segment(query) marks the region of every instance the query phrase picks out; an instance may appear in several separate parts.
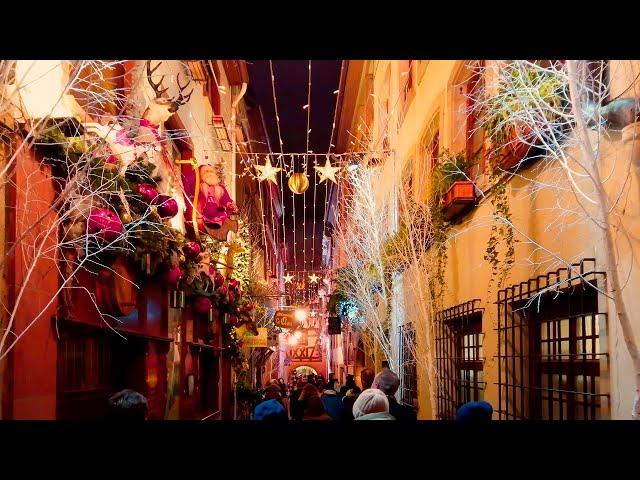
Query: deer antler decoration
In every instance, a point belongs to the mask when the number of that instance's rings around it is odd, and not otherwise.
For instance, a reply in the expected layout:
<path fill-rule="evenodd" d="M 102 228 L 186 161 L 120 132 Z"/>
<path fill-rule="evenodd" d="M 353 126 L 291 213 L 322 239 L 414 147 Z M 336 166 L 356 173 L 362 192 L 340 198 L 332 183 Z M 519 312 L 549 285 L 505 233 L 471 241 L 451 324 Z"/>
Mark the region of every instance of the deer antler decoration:
<path fill-rule="evenodd" d="M 158 83 L 154 83 L 151 77 L 154 72 L 158 69 L 162 62 L 158 63 L 154 68 L 151 68 L 151 60 L 147 60 L 146 64 L 147 74 L 147 79 L 150 85 L 153 89 L 156 94 L 156 98 L 160 98 L 168 89 L 168 87 L 161 89 L 162 85 L 165 75 L 163 75 Z"/>
<path fill-rule="evenodd" d="M 191 83 L 191 78 L 188 78 L 186 85 L 182 85 L 180 81 L 180 72 L 177 76 L 177 81 L 179 89 L 179 93 L 174 97 L 170 99 L 165 99 L 165 105 L 168 105 L 168 112 L 175 113 L 179 107 L 185 104 L 189 101 L 194 89 L 193 87 L 186 96 L 184 92 Z M 155 67 L 151 68 L 151 60 L 147 60 L 146 65 L 148 82 L 153 89 L 156 95 L 156 99 L 160 99 L 164 93 L 168 91 L 168 87 L 162 88 L 165 75 L 162 76 L 159 82 L 155 83 L 152 79 L 152 75 L 158 68 L 162 62 L 159 62 Z"/>
<path fill-rule="evenodd" d="M 187 82 L 184 86 L 180 83 L 180 72 L 177 76 L 177 80 L 178 86 L 180 91 L 179 91 L 178 95 L 171 100 L 172 105 L 168 110 L 172 112 L 176 112 L 180 106 L 186 104 L 189 100 L 194 89 L 193 87 L 187 95 L 183 95 L 184 90 L 190 85 L 191 79 L 189 78 Z"/>

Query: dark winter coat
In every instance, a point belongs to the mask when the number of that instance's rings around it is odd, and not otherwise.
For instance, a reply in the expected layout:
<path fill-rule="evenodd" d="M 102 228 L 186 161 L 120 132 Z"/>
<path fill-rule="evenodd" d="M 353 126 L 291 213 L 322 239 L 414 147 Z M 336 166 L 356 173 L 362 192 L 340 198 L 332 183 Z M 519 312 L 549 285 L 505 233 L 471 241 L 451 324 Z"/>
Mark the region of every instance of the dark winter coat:
<path fill-rule="evenodd" d="M 395 417 L 399 421 L 417 421 L 417 414 L 414 408 L 409 406 L 398 403 L 395 397 L 391 396 L 387 396 L 389 403 L 389 413 Z"/>

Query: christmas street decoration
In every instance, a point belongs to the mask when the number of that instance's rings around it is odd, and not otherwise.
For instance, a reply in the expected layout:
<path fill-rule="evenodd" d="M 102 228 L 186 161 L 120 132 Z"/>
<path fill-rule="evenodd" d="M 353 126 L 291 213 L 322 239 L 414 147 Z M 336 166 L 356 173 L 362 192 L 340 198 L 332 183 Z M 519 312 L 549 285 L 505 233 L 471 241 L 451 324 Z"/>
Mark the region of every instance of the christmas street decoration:
<path fill-rule="evenodd" d="M 318 173 L 320 177 L 320 183 L 328 179 L 334 183 L 338 183 L 335 176 L 337 172 L 342 168 L 338 167 L 332 167 L 329 158 L 327 155 L 325 162 L 325 165 L 321 167 L 315 166 L 313 167 Z"/>
<path fill-rule="evenodd" d="M 295 194 L 302 194 L 308 189 L 309 183 L 308 176 L 304 173 L 295 173 L 288 179 L 288 185 L 291 191 Z"/>
<path fill-rule="evenodd" d="M 277 185 L 278 183 L 275 174 L 282 170 L 281 168 L 272 166 L 270 157 L 266 155 L 266 160 L 265 165 L 260 165 L 256 164 L 255 169 L 259 172 L 258 179 L 261 182 L 267 179 Z"/>

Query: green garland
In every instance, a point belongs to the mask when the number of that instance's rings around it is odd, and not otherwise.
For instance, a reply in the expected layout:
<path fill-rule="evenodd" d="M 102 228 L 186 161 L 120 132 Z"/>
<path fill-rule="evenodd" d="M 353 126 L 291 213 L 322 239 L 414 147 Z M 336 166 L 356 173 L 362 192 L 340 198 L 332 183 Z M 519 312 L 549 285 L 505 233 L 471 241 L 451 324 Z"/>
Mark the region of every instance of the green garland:
<path fill-rule="evenodd" d="M 238 224 L 238 232 L 234 241 L 239 247 L 239 251 L 235 252 L 233 259 L 233 269 L 230 274 L 230 277 L 239 281 L 242 289 L 247 291 L 249 287 L 252 262 L 252 255 L 251 240 L 247 222 L 242 219 L 239 219 Z"/>
<path fill-rule="evenodd" d="M 502 287 L 508 277 L 511 268 L 515 261 L 515 242 L 513 228 L 511 224 L 511 215 L 504 177 L 500 172 L 498 168 L 494 168 L 490 177 L 490 181 L 493 186 L 493 195 L 491 201 L 494 211 L 494 218 L 484 258 L 490 263 L 492 271 L 489 283 L 490 287 L 496 279 L 498 288 Z M 500 245 L 503 241 L 506 248 L 503 257 L 500 256 Z"/>
<path fill-rule="evenodd" d="M 432 192 L 430 202 L 430 212 L 434 253 L 434 266 L 430 284 L 431 295 L 434 301 L 436 311 L 441 308 L 446 289 L 445 274 L 448 261 L 447 238 L 447 232 L 449 225 L 444 216 L 442 205 L 444 196 L 454 182 L 467 180 L 465 173 L 472 163 L 463 153 L 453 154 L 445 149 L 440 155 L 432 175 Z"/>

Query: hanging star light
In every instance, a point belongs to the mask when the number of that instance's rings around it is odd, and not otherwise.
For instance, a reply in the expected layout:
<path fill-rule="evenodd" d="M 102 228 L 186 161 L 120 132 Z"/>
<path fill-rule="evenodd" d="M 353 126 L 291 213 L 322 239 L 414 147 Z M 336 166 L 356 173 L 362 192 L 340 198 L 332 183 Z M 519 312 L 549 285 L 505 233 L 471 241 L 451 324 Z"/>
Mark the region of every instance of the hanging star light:
<path fill-rule="evenodd" d="M 269 156 L 266 156 L 266 161 L 264 166 L 256 164 L 255 169 L 259 172 L 258 179 L 259 181 L 268 180 L 272 181 L 276 185 L 278 185 L 277 180 L 275 177 L 275 174 L 282 170 L 281 168 L 272 166 L 271 161 Z"/>
<path fill-rule="evenodd" d="M 311 283 L 317 283 L 320 277 L 314 273 L 314 274 L 308 276 L 309 279 Z"/>
<path fill-rule="evenodd" d="M 284 276 L 285 283 L 291 283 L 292 279 L 293 279 L 293 275 L 289 274 L 288 274 Z"/>
<path fill-rule="evenodd" d="M 338 183 L 337 182 L 335 175 L 340 169 L 340 167 L 332 167 L 328 155 L 326 158 L 325 165 L 321 167 L 314 166 L 315 170 L 317 170 L 320 177 L 320 183 L 328 179 L 334 183 Z"/>

